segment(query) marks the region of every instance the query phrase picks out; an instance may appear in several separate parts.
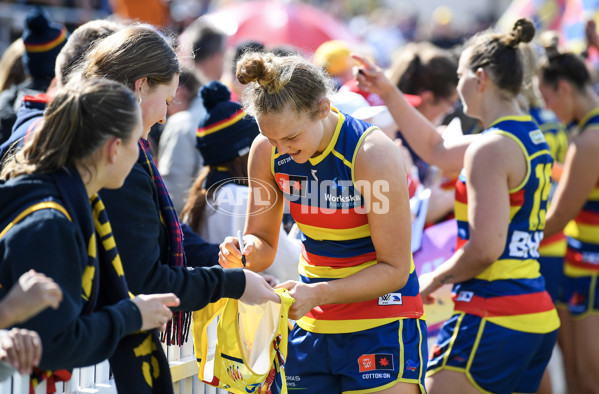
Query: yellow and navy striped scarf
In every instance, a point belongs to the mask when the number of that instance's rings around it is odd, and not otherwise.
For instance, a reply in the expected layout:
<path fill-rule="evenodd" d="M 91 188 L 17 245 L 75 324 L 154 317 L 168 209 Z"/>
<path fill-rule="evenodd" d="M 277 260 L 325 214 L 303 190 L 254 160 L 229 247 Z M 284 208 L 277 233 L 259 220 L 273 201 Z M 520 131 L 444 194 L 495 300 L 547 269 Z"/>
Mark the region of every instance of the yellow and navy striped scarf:
<path fill-rule="evenodd" d="M 86 302 L 82 314 L 88 314 L 94 311 L 132 297 L 129 291 L 113 234 L 103 203 L 97 194 L 87 201 L 87 195 L 81 196 L 81 180 L 76 170 L 63 170 L 53 175 L 63 203 L 73 221 L 81 231 L 83 240 L 87 240 L 88 264 L 82 277 L 82 297 Z M 109 359 L 117 390 L 122 393 L 172 393 L 173 389 L 168 362 L 161 346 L 157 329 L 149 331 L 140 331 L 126 336 L 119 343 L 114 353 Z M 65 371 L 38 371 L 36 376 L 31 379 L 32 386 L 47 378 L 63 376 Z"/>

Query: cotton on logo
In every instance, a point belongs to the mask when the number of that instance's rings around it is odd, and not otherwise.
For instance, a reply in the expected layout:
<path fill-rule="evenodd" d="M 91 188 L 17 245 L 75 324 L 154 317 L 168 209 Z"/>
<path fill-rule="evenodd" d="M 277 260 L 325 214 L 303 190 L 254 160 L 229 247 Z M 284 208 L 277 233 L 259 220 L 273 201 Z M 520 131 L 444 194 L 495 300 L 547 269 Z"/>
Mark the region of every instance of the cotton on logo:
<path fill-rule="evenodd" d="M 252 211 L 248 213 L 247 210 L 249 199 L 250 188 L 243 186 L 244 189 L 234 188 L 233 185 L 248 181 L 244 178 L 229 178 L 218 182 L 213 185 L 207 190 L 206 199 L 207 205 L 212 209 L 224 215 L 242 217 L 256 215 L 266 212 L 276 205 L 278 197 L 278 191 L 270 184 L 259 179 L 251 179 L 252 187 L 251 191 L 253 204 Z"/>

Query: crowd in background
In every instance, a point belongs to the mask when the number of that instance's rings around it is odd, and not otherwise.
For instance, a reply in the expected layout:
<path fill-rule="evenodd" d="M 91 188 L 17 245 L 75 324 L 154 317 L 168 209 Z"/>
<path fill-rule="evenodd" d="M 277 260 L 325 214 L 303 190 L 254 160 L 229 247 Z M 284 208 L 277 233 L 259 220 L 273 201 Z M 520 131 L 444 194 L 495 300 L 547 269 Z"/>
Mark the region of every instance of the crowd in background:
<path fill-rule="evenodd" d="M 140 385 L 132 371 L 136 362 L 129 351 L 147 338 L 157 343 L 156 327 L 166 332 L 162 335 L 169 344 L 179 344 L 188 337 L 191 313 L 221 298 L 237 298 L 250 304 L 278 299 L 271 287 L 298 279 L 298 260 L 303 284 L 320 284 L 326 277 L 345 280 L 370 267 L 367 257 L 346 276 L 335 276 L 321 266 L 335 265 L 330 260 L 355 258 L 338 245 L 359 244 L 354 251 L 360 258 L 376 251 L 381 260 L 392 254 L 380 242 L 386 238 L 376 229 L 389 229 L 392 224 L 372 221 L 372 229 L 356 238 L 313 222 L 279 201 L 268 215 L 271 224 L 251 214 L 256 206 L 253 178 L 277 186 L 280 172 L 294 161 L 293 136 L 272 125 L 296 125 L 290 114 L 276 108 L 293 108 L 308 125 L 315 117 L 302 107 L 296 91 L 322 113 L 320 135 L 312 125 L 308 132 L 328 140 L 324 146 L 310 146 L 313 155 L 302 160 L 325 172 L 312 161 L 319 153 L 332 151 L 352 172 L 344 175 L 352 181 L 359 167 L 360 174 L 372 175 L 357 155 L 362 144 L 343 134 L 356 153 L 354 155 L 327 144 L 345 132 L 337 123 L 351 118 L 351 127 L 382 152 L 396 154 L 401 163 L 384 163 L 380 176 L 402 184 L 393 191 L 410 197 L 393 201 L 408 208 L 409 201 L 430 190 L 425 228 L 456 219 L 458 249 L 448 262 L 429 274 L 416 276 L 413 265 L 403 277 L 393 270 L 382 271 L 406 279 L 399 287 L 405 299 L 417 298 L 409 319 L 403 310 L 395 313 L 407 322 L 400 330 L 426 331 L 420 298 L 426 305 L 443 284 L 454 284 L 456 312 L 444 326 L 428 356 L 422 351 L 422 337 L 412 355 L 421 373 L 396 377 L 414 391 L 553 392 L 546 366 L 556 341 L 563 355 L 568 393 L 598 392 L 599 342 L 594 334 L 599 323 L 599 173 L 592 149 L 598 147 L 599 99 L 595 87 L 597 74 L 593 60 L 563 50 L 558 32 L 536 30 L 530 21 L 519 20 L 513 30 L 494 36 L 487 30 L 499 15 L 477 16 L 476 22 L 459 28 L 449 23 L 451 9 L 437 9 L 432 24 L 421 24 L 417 15 L 404 15 L 371 1 L 309 1 L 343 22 L 355 40 L 329 39 L 312 48 L 272 45 L 258 38 L 236 42 L 204 15 L 217 11 L 228 2 L 93 0 L 18 2 L 29 7 L 22 31 L 13 30 L 0 60 L 0 360 L 37 379 L 69 379 L 56 372 L 110 358 L 118 387 L 126 392 Z M 300 285 L 285 285 L 297 299 L 289 315 L 300 322 L 289 341 L 317 343 L 331 333 L 347 335 L 348 342 L 356 332 L 321 329 L 302 316 L 317 319 Z M 323 103 L 293 84 L 293 77 L 279 84 L 271 69 L 299 71 L 329 98 Z M 67 7 L 107 16 L 61 23 L 52 19 L 52 7 Z M 322 305 L 365 302 L 372 293 L 346 293 L 346 299 L 321 297 Z M 169 386 L 168 373 L 158 345 L 155 384 Z M 585 29 L 588 51 L 599 50 L 599 37 L 591 20 Z M 51 249 L 58 263 L 49 271 L 39 260 Z M 302 359 L 301 344 L 290 349 L 291 369 Z M 234 235 L 241 230 L 251 249 L 243 249 Z M 497 338 L 506 340 L 501 350 L 515 356 L 498 357 Z M 77 347 L 79 358 L 70 358 L 64 347 Z M 294 186 L 279 186 L 286 197 L 293 196 Z M 109 109 L 100 96 L 116 95 Z M 331 387 L 365 389 L 350 382 Z M 399 221 L 418 212 L 394 213 Z M 273 160 L 289 153 L 293 161 Z M 410 253 L 398 242 L 398 255 Z M 73 259 L 79 262 L 76 270 L 67 269 Z M 405 239 L 404 232 L 386 234 Z M 118 120 L 106 114 L 119 111 Z M 377 322 L 363 330 L 380 328 Z M 368 238 L 368 246 L 355 240 Z"/>

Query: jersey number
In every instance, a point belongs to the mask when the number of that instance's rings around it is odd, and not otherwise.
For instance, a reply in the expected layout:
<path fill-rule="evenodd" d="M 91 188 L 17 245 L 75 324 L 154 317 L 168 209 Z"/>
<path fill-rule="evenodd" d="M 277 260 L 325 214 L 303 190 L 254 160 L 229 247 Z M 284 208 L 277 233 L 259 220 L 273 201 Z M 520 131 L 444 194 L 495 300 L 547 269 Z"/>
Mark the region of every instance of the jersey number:
<path fill-rule="evenodd" d="M 551 187 L 551 175 L 552 163 L 545 164 L 538 164 L 535 169 L 535 174 L 540 184 L 534 194 L 533 205 L 530 216 L 529 222 L 531 231 L 539 230 L 543 230 L 545 225 L 546 211 L 545 209 L 540 209 L 542 202 L 548 199 Z"/>

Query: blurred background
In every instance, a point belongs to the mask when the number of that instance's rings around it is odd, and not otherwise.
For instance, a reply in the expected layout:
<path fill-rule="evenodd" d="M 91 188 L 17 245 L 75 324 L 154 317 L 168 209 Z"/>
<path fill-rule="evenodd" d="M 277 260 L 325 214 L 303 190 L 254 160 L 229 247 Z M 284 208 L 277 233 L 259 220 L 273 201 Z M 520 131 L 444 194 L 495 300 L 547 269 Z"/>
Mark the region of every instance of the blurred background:
<path fill-rule="evenodd" d="M 584 22 L 596 18 L 598 0 L 417 0 L 288 0 L 260 1 L 214 0 L 38 0 L 32 1 L 0 0 L 0 54 L 22 33 L 26 15 L 33 5 L 43 5 L 55 22 L 66 24 L 69 31 L 90 20 L 102 18 L 128 18 L 158 25 L 176 34 L 180 33 L 198 17 L 214 18 L 215 24 L 230 36 L 228 45 L 232 46 L 242 40 L 252 39 L 274 45 L 287 44 L 297 46 L 307 55 L 311 55 L 320 43 L 331 39 L 341 39 L 366 46 L 380 66 L 388 66 L 395 50 L 412 41 L 429 41 L 443 48 L 450 48 L 476 32 L 491 27 L 507 30 L 516 18 L 522 16 L 533 18 L 539 28 L 559 30 L 564 44 L 579 52 L 584 50 Z M 313 30 L 326 30 L 317 34 Z"/>
<path fill-rule="evenodd" d="M 510 4 L 510 0 L 454 0 L 450 1 L 438 0 L 307 0 L 303 1 L 283 1 L 277 2 L 287 6 L 304 5 L 312 7 L 293 7 L 300 12 L 315 8 L 320 13 L 308 15 L 317 18 L 319 14 L 324 14 L 346 27 L 356 41 L 373 45 L 377 51 L 377 59 L 384 65 L 394 49 L 409 41 L 430 40 L 440 46 L 447 47 L 459 42 L 461 38 L 494 24 L 504 13 Z M 113 13 L 133 19 L 137 19 L 166 27 L 177 34 L 197 18 L 212 13 L 235 9 L 251 9 L 255 13 L 261 13 L 266 17 L 270 15 L 272 22 L 280 28 L 285 28 L 287 23 L 296 23 L 292 17 L 288 18 L 280 8 L 270 7 L 266 4 L 247 7 L 248 1 L 215 0 L 39 0 L 35 1 L 0 1 L 0 52 L 4 51 L 12 41 L 21 35 L 26 14 L 32 5 L 43 5 L 54 21 L 65 24 L 69 31 L 90 20 L 107 17 Z M 225 17 L 221 26 L 229 34 L 236 34 L 235 21 Z M 246 33 L 246 38 L 262 40 L 269 35 L 265 28 L 265 34 L 255 30 Z M 227 11 L 236 15 L 247 17 L 247 13 Z M 327 25 L 320 19 L 315 19 L 314 24 Z M 303 48 L 309 52 L 315 48 Z M 528 3 L 542 3 L 537 0 Z M 559 3 L 558 0 L 546 3 Z M 262 23 L 255 26 L 267 26 Z"/>

